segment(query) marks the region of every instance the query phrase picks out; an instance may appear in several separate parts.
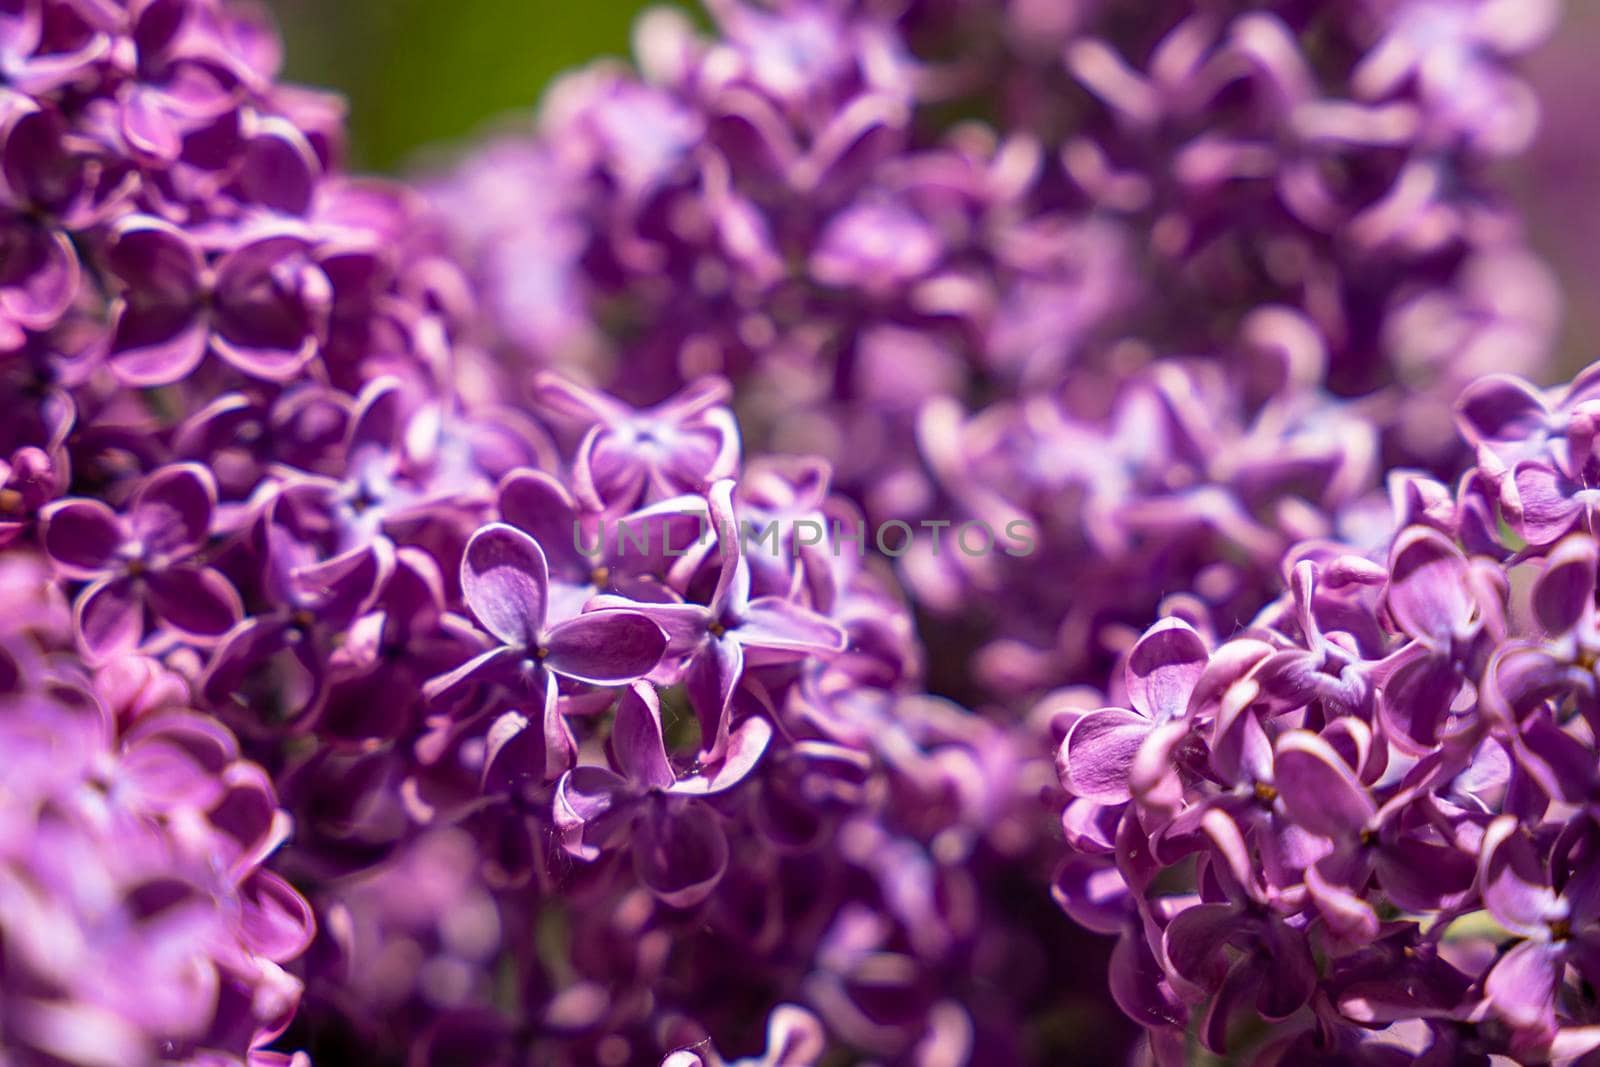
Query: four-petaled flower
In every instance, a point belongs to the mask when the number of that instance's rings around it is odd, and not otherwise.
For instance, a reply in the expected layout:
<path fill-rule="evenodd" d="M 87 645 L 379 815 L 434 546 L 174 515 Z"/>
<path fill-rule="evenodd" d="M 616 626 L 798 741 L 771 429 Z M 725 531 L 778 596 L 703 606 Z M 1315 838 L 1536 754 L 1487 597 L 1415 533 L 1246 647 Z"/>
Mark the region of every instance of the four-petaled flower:
<path fill-rule="evenodd" d="M 216 487 L 207 469 L 195 464 L 177 464 L 158 469 L 140 482 L 121 516 L 96 499 L 66 499 L 47 506 L 41 514 L 40 540 L 63 576 L 89 582 L 74 604 L 74 627 L 86 654 L 98 661 L 130 652 L 143 642 L 152 622 L 187 641 L 204 645 L 214 643 L 243 616 L 239 595 L 225 576 L 204 562 L 216 500 Z"/>

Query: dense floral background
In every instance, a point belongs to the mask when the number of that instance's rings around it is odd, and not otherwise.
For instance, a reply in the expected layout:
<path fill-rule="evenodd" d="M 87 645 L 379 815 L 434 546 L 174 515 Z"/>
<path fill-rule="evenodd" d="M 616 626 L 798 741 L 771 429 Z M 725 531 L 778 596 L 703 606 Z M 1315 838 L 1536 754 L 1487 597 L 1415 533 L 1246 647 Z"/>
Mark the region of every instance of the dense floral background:
<path fill-rule="evenodd" d="M 702 7 L 198 0 L 0 0 L 0 590 L 0 1064 L 194 1067 L 1162 1063 L 1600 1063 L 1600 377 L 1589 285 L 1600 271 L 1593 9 L 1546 0 L 707 0 Z"/>

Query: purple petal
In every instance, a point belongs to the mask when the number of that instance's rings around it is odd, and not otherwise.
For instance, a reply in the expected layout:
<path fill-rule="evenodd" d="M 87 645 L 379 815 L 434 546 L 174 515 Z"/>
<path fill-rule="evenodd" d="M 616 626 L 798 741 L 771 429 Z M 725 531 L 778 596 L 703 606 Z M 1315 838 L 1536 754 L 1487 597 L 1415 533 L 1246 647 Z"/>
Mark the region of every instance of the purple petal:
<path fill-rule="evenodd" d="M 1134 1020 L 1146 1026 L 1158 1028 L 1181 1028 L 1187 1020 L 1187 1013 L 1166 986 L 1165 975 L 1143 936 L 1129 929 L 1123 932 L 1112 952 L 1108 977 L 1109 990 L 1117 1005 Z"/>
<path fill-rule="evenodd" d="M 209 535 L 216 498 L 216 486 L 210 472 L 197 464 L 185 463 L 160 468 L 144 480 L 134 494 L 128 509 L 128 526 L 150 557 L 161 556 L 173 560 L 183 559 L 204 545 Z"/>
<path fill-rule="evenodd" d="M 1517 765 L 1551 799 L 1581 805 L 1595 795 L 1597 769 L 1592 745 L 1574 736 L 1555 722 L 1547 709 L 1540 708 L 1521 722 L 1521 730 L 1511 737 Z"/>
<path fill-rule="evenodd" d="M 727 379 L 719 375 L 711 374 L 696 378 L 672 396 L 650 409 L 649 413 L 652 417 L 665 422 L 682 424 L 729 402 L 733 394 L 732 385 Z"/>
<path fill-rule="evenodd" d="M 647 683 L 634 683 L 623 694 L 619 701 L 612 727 L 610 742 L 613 758 L 624 775 L 632 781 L 648 787 L 666 789 L 674 784 L 675 776 L 667 757 L 660 718 L 659 702 L 654 686 Z"/>
<path fill-rule="evenodd" d="M 1265 921 L 1262 953 L 1268 960 L 1270 971 L 1257 996 L 1257 1007 L 1262 1016 L 1270 1020 L 1286 1019 L 1307 1002 L 1316 988 L 1318 976 L 1317 965 L 1311 954 L 1304 932 L 1273 917 Z"/>
<path fill-rule="evenodd" d="M 849 639 L 841 628 L 823 616 L 779 597 L 769 596 L 750 601 L 743 615 L 743 621 L 733 633 L 740 644 L 744 646 L 752 665 L 800 657 L 821 656 L 843 652 Z M 763 657 L 762 652 L 776 654 Z"/>
<path fill-rule="evenodd" d="M 701 773 L 681 779 L 672 786 L 671 791 L 683 795 L 711 795 L 727 791 L 738 785 L 748 777 L 763 756 L 773 735 L 773 728 L 765 718 L 751 716 L 731 731 L 719 760 L 706 766 Z"/>
<path fill-rule="evenodd" d="M 1331 745 L 1310 731 L 1294 730 L 1282 735 L 1277 742 L 1275 764 L 1276 787 L 1289 813 L 1298 824 L 1313 832 L 1337 839 L 1348 839 L 1358 836 L 1376 814 L 1376 807 L 1369 795 Z"/>
<path fill-rule="evenodd" d="M 0 245 L 5 251 L 5 262 L 0 265 L 0 318 L 8 317 L 28 329 L 43 331 L 55 325 L 70 307 L 79 290 L 80 272 L 77 256 L 66 233 L 15 220 L 0 235 Z"/>
<path fill-rule="evenodd" d="M 648 470 L 631 446 L 617 444 L 614 434 L 606 427 L 597 425 L 588 432 L 580 443 L 571 464 L 574 493 L 586 508 L 595 511 L 612 511 L 634 507 L 645 487 Z"/>
<path fill-rule="evenodd" d="M 1468 563 L 1458 548 L 1441 533 L 1428 527 L 1412 527 L 1403 532 L 1396 540 L 1390 556 L 1390 584 L 1386 592 L 1387 605 L 1400 628 L 1408 635 L 1437 647 L 1446 647 L 1452 637 L 1464 631 L 1474 607 L 1467 581 Z"/>
<path fill-rule="evenodd" d="M 120 109 L 120 130 L 127 142 L 136 152 L 153 157 L 163 164 L 171 164 L 177 160 L 182 151 L 182 130 L 175 116 L 167 106 L 167 95 L 160 90 L 135 82 Z"/>
<path fill-rule="evenodd" d="M 148 216 L 130 216 L 118 223 L 106 255 L 110 269 L 130 287 L 129 303 L 142 308 L 162 307 L 190 311 L 198 306 L 202 292 L 201 280 L 204 264 L 199 250 L 183 232 L 165 221 Z"/>
<path fill-rule="evenodd" d="M 123 577 L 100 580 L 83 591 L 74 605 L 73 617 L 75 630 L 88 658 L 98 662 L 132 652 L 144 636 L 144 605 L 135 580 Z"/>
<path fill-rule="evenodd" d="M 252 953 L 276 962 L 285 962 L 300 956 L 309 946 L 315 935 L 316 924 L 309 903 L 274 871 L 258 870 L 240 888 L 240 935 Z"/>
<path fill-rule="evenodd" d="M 604 595 L 589 602 L 595 608 L 632 610 L 647 616 L 667 634 L 667 655 L 678 656 L 691 653 L 707 639 L 709 628 L 713 620 L 703 605 L 687 603 L 642 603 L 620 596 Z"/>
<path fill-rule="evenodd" d="M 1221 781 L 1246 784 L 1271 781 L 1273 776 L 1272 743 L 1261 723 L 1261 717 L 1251 708 L 1235 709 L 1232 702 L 1224 708 L 1235 713 L 1216 719 L 1209 760 L 1210 765 Z"/>
<path fill-rule="evenodd" d="M 666 635 L 658 625 L 641 613 L 623 610 L 602 609 L 584 614 L 556 625 L 545 638 L 544 647 L 548 650 L 547 669 L 568 678 L 598 685 L 615 685 L 645 676 L 658 665 L 667 645 Z"/>
<path fill-rule="evenodd" d="M 75 579 L 88 579 L 101 575 L 115 566 L 118 551 L 125 539 L 124 530 L 116 514 L 101 501 L 86 499 L 60 500 L 41 511 L 41 542 L 60 573 Z"/>
<path fill-rule="evenodd" d="M 1200 990 L 1214 993 L 1221 985 L 1226 975 L 1227 961 L 1221 949 L 1242 930 L 1243 922 L 1238 912 L 1231 906 L 1223 904 L 1196 904 L 1185 909 L 1172 919 L 1163 933 L 1163 952 L 1174 974 Z"/>
<path fill-rule="evenodd" d="M 118 764 L 117 791 L 129 804 L 146 810 L 160 812 L 173 808 L 209 809 L 221 798 L 222 788 L 214 769 L 204 765 L 183 747 L 156 736 L 129 747 Z"/>
<path fill-rule="evenodd" d="M 1211 847 L 1210 873 L 1217 878 L 1231 898 L 1238 900 L 1241 894 L 1255 896 L 1255 868 L 1251 861 L 1251 853 L 1238 822 L 1229 812 L 1219 807 L 1213 807 L 1201 816 L 1200 825 Z"/>
<path fill-rule="evenodd" d="M 1310 896 L 1323 920 L 1340 940 L 1351 945 L 1369 944 L 1377 939 L 1379 927 L 1378 918 L 1371 905 L 1359 895 L 1343 885 L 1332 883 L 1324 878 L 1316 866 L 1306 870 L 1306 886 Z"/>
<path fill-rule="evenodd" d="M 1579 536 L 1566 538 L 1552 550 L 1545 561 L 1545 567 L 1533 584 L 1531 598 L 1535 618 L 1547 634 L 1557 636 L 1570 632 L 1594 607 L 1598 559 L 1600 554 L 1592 537 Z"/>
<path fill-rule="evenodd" d="M 206 669 L 199 682 L 199 687 L 207 702 L 213 705 L 225 705 L 237 695 L 251 672 L 267 663 L 274 654 L 285 647 L 289 623 L 281 618 L 253 617 L 245 619 L 226 634 L 212 654 Z"/>
<path fill-rule="evenodd" d="M 1129 788 L 1143 812 L 1168 818 L 1176 814 L 1183 804 L 1184 785 L 1176 769 L 1175 753 L 1190 735 L 1189 723 L 1176 720 L 1154 727 L 1141 745 L 1129 771 Z"/>
<path fill-rule="evenodd" d="M 1393 672 L 1380 694 L 1379 713 L 1385 736 L 1398 747 L 1412 755 L 1421 755 L 1436 747 L 1461 683 L 1449 659 L 1432 653 L 1417 644 L 1419 654 L 1406 657 Z"/>
<path fill-rule="evenodd" d="M 1509 642 L 1494 653 L 1484 674 L 1480 704 L 1486 716 L 1508 725 L 1518 722 L 1549 698 L 1560 695 L 1571 687 L 1566 665 L 1555 657 L 1545 645 L 1521 642 Z"/>
<path fill-rule="evenodd" d="M 733 480 L 722 480 L 711 486 L 707 496 L 713 529 L 716 533 L 720 563 L 718 580 L 708 609 L 715 615 L 730 611 L 736 614 L 744 609 L 749 586 L 748 570 L 740 566 L 742 562 L 741 542 L 732 502 Z"/>
<path fill-rule="evenodd" d="M 386 539 L 378 538 L 369 544 L 349 551 L 326 561 L 295 569 L 292 574 L 294 594 L 308 599 L 315 606 L 318 623 L 331 629 L 341 629 L 372 606 L 383 591 L 394 569 L 395 550 Z"/>
<path fill-rule="evenodd" d="M 783 1003 L 773 1008 L 768 1019 L 765 1054 L 760 1062 L 765 1067 L 781 1067 L 788 1064 L 806 1064 L 820 1062 L 826 1046 L 826 1036 L 821 1023 L 810 1011 L 793 1004 Z"/>
<path fill-rule="evenodd" d="M 1379 844 L 1373 864 L 1374 874 L 1389 900 L 1403 910 L 1421 912 L 1438 910 L 1450 898 L 1464 894 L 1472 887 L 1476 871 L 1473 856 L 1447 844 L 1433 844 L 1411 837 L 1402 837 L 1396 842 Z"/>
<path fill-rule="evenodd" d="M 555 680 L 546 674 L 540 724 L 532 724 L 522 713 L 514 711 L 503 713 L 490 728 L 487 735 L 482 787 L 487 793 L 518 792 L 525 781 L 540 783 L 556 780 L 572 765 L 577 746 L 558 707 Z"/>
<path fill-rule="evenodd" d="M 1166 619 L 1147 631 L 1130 651 L 1125 668 L 1126 685 L 1133 707 L 1157 722 L 1180 716 L 1186 709 L 1191 695 L 1206 667 L 1209 656 L 1203 639 L 1188 624 L 1176 619 Z"/>
<path fill-rule="evenodd" d="M 186 308 L 158 307 L 145 309 L 119 302 L 113 313 L 114 320 L 108 365 L 121 383 L 134 387 L 155 387 L 179 381 L 187 377 L 199 366 L 205 355 L 210 335 L 209 326 L 205 319 Z"/>
<path fill-rule="evenodd" d="M 300 216 L 305 214 L 310 207 L 320 166 L 313 148 L 292 124 L 282 119 L 269 117 L 260 120 L 259 133 L 244 145 L 237 181 L 244 195 L 252 201 L 284 214 Z"/>
<path fill-rule="evenodd" d="M 317 352 L 317 340 L 309 335 L 293 339 L 285 339 L 285 343 L 278 345 L 258 341 L 253 344 L 215 332 L 210 338 L 211 346 L 222 359 L 241 373 L 270 382 L 287 382 L 297 377 L 314 358 Z"/>
<path fill-rule="evenodd" d="M 264 769 L 254 764 L 236 763 L 225 770 L 223 777 L 227 790 L 225 797 L 208 815 L 212 825 L 220 832 L 212 839 L 220 851 L 231 860 L 233 871 L 237 875 L 262 862 L 285 838 L 289 828 L 287 819 L 277 804 L 272 780 Z"/>
<path fill-rule="evenodd" d="M 631 413 L 617 401 L 604 393 L 582 387 L 555 374 L 546 372 L 539 375 L 534 382 L 534 401 L 542 408 L 578 426 L 586 427 L 596 424 L 610 424 L 625 420 Z"/>
<path fill-rule="evenodd" d="M 392 376 L 385 376 L 366 383 L 356 401 L 356 410 L 351 419 L 345 442 L 346 454 L 353 454 L 368 449 L 390 450 L 397 447 L 403 436 L 407 413 L 406 392 L 400 381 Z"/>
<path fill-rule="evenodd" d="M 1495 1011 L 1515 1027 L 1553 1034 L 1556 1029 L 1555 1001 L 1557 988 L 1565 968 L 1564 952 L 1559 945 L 1529 941 L 1514 947 L 1497 962 L 1485 981 L 1484 991 Z"/>
<path fill-rule="evenodd" d="M 1542 430 L 1549 416 L 1548 408 L 1537 390 L 1520 377 L 1504 374 L 1492 374 L 1479 379 L 1463 391 L 1457 403 L 1457 421 L 1463 437 L 1471 444 L 1525 441 Z"/>
<path fill-rule="evenodd" d="M 147 575 L 148 601 L 152 614 L 164 625 L 190 640 L 202 642 L 218 640 L 240 621 L 243 613 L 241 599 L 232 584 L 214 568 L 179 567 Z"/>
<path fill-rule="evenodd" d="M 586 583 L 590 572 L 600 561 L 590 561 L 577 549 L 576 540 L 580 531 L 576 502 L 558 481 L 545 472 L 522 470 L 508 475 L 500 486 L 498 501 L 501 520 L 531 535 L 543 550 L 553 573 L 568 581 L 581 580 Z M 593 542 L 585 541 L 586 547 Z"/>
<path fill-rule="evenodd" d="M 1057 904 L 1076 922 L 1097 933 L 1111 935 L 1119 934 L 1128 924 L 1134 913 L 1127 882 L 1117 867 L 1105 858 L 1079 854 L 1067 856 L 1058 866 L 1052 881 L 1052 894 Z"/>
<path fill-rule="evenodd" d="M 638 798 L 627 780 L 604 767 L 578 766 L 563 775 L 557 785 L 553 802 L 552 821 L 564 850 L 581 859 L 592 861 L 613 845 L 630 829 Z"/>
<path fill-rule="evenodd" d="M 1541 462 L 1517 463 L 1512 478 L 1501 488 L 1509 490 L 1506 501 L 1509 520 L 1517 531 L 1532 545 L 1552 544 L 1572 528 L 1582 508 L 1573 498 L 1572 489 L 1555 469 Z"/>
<path fill-rule="evenodd" d="M 482 528 L 468 542 L 461 565 L 461 584 L 465 601 L 486 629 L 507 646 L 530 648 L 537 646 L 545 620 L 549 581 L 546 559 L 539 545 L 528 535 L 510 526 L 496 523 Z"/>
<path fill-rule="evenodd" d="M 1204 670 L 1193 686 L 1189 700 L 1197 715 L 1216 712 L 1222 705 L 1233 686 L 1248 675 L 1263 661 L 1274 655 L 1274 647 L 1265 642 L 1248 638 L 1236 638 L 1225 643 L 1211 655 Z"/>
<path fill-rule="evenodd" d="M 332 298 L 331 284 L 324 273 L 306 255 L 304 244 L 296 237 L 264 237 L 225 255 L 216 268 L 215 334 L 212 342 L 219 356 L 247 375 L 280 382 L 296 376 L 315 354 Z"/>
<path fill-rule="evenodd" d="M 719 815 L 705 803 L 669 801 L 650 803 L 648 812 L 635 827 L 633 843 L 635 870 L 641 882 L 664 903 L 674 908 L 689 908 L 703 901 L 717 885 L 728 865 L 729 848 Z"/>
<path fill-rule="evenodd" d="M 1149 719 L 1126 709 L 1107 708 L 1084 715 L 1073 724 L 1060 748 L 1060 761 L 1065 786 L 1077 795 L 1104 804 L 1116 804 L 1131 799 L 1130 775 L 1141 746 L 1153 727 Z"/>
<path fill-rule="evenodd" d="M 496 684 L 515 686 L 521 675 L 520 667 L 525 655 L 520 649 L 499 647 L 480 654 L 447 673 L 429 679 L 422 687 L 422 696 L 430 703 L 449 704 L 471 686 Z"/>
<path fill-rule="evenodd" d="M 690 703 L 694 709 L 701 728 L 701 748 L 713 758 L 720 758 L 729 726 L 730 706 L 733 695 L 743 676 L 744 664 L 742 649 L 737 642 L 725 638 L 709 640 L 689 662 L 683 680 Z"/>
<path fill-rule="evenodd" d="M 1515 817 L 1507 815 L 1495 819 L 1484 833 L 1479 862 L 1479 887 L 1485 905 L 1505 929 L 1524 936 L 1544 939 L 1549 936 L 1548 921 L 1567 917 L 1567 907 L 1555 894 L 1528 838 L 1519 827 Z"/>

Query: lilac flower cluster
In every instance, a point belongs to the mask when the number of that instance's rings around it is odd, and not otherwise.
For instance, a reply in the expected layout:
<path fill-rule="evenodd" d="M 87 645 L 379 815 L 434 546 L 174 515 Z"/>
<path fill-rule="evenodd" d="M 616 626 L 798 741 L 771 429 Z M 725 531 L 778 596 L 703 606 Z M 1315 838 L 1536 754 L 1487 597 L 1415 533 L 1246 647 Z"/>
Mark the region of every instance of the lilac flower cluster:
<path fill-rule="evenodd" d="M 745 1040 L 773 1001 L 802 994 L 812 1009 L 801 1029 L 883 1056 L 908 1056 L 922 1044 L 969 1056 L 981 1024 L 1009 1042 L 1012 1024 L 980 1021 L 956 994 L 972 976 L 974 943 L 990 925 L 972 867 L 984 853 L 1031 839 L 1013 778 L 1029 761 L 1003 729 L 920 692 L 920 652 L 907 609 L 859 555 L 830 543 L 773 554 L 747 548 L 740 527 L 806 519 L 832 530 L 853 512 L 830 492 L 826 463 L 742 459 L 723 384 L 710 379 L 644 411 L 548 376 L 535 389 L 558 446 L 553 461 L 511 470 L 479 502 L 435 501 L 430 522 L 466 519 L 451 580 L 427 567 L 444 553 L 407 543 L 399 525 L 300 573 L 338 598 L 346 584 L 382 589 L 368 614 L 300 634 L 292 650 L 303 666 L 324 656 L 335 683 L 308 729 L 326 743 L 283 773 L 283 788 L 307 838 L 282 861 L 313 893 L 331 934 L 314 959 L 309 1016 L 334 1015 L 353 1042 L 442 1062 L 637 1062 L 670 1054 L 709 1056 L 714 1034 Z M 224 636 L 201 682 L 225 715 L 239 655 L 262 660 L 260 629 L 293 624 L 254 618 Z M 379 705 L 392 731 L 381 744 L 336 744 Z M 298 514 L 303 478 L 280 470 L 274 505 Z M 999 967 L 1023 945 L 995 943 L 985 967 Z M 803 1008 L 780 1009 L 772 1025 L 787 1034 Z M 772 1037 L 777 1049 L 822 1038 Z M 729 1000 L 728 989 L 748 989 L 754 1001 Z"/>
<path fill-rule="evenodd" d="M 1049 817 L 1066 807 L 1057 900 L 1090 930 L 1118 934 L 1109 986 L 1162 1060 L 1183 1061 L 1185 1028 L 1216 1052 L 1262 1037 L 1262 1062 L 1572 1058 L 1600 1047 L 1590 982 L 1595 715 L 1598 376 L 1549 395 L 1509 375 L 1540 370 L 1556 317 L 1549 284 L 1484 175 L 1529 139 L 1535 105 L 1508 65 L 1549 27 L 1550 5 L 1468 0 L 1165 4 L 1133 21 L 1113 5 L 986 0 L 716 0 L 714 39 L 671 12 L 640 23 L 637 72 L 602 64 L 555 87 L 534 136 L 492 142 L 423 193 L 343 172 L 339 103 L 277 81 L 278 41 L 252 9 L 218 0 L 0 0 L 0 507 L 0 744 L 0 1061 L 58 1065 L 364 1063 L 793 1065 L 835 1056 L 923 1066 L 1044 1061 L 1063 1045 L 1040 1020 L 1103 985 L 1045 897 Z M 1029 530 L 1035 551 L 967 553 L 921 539 L 890 560 L 839 537 L 882 521 Z M 1439 421 L 1464 385 L 1458 444 Z"/>
<path fill-rule="evenodd" d="M 1119 936 L 1110 985 L 1123 1008 L 1149 1028 L 1158 1058 L 1184 1063 L 1185 1032 L 1214 1052 L 1249 1052 L 1255 1062 L 1483 1062 L 1495 1054 L 1523 1062 L 1576 1061 L 1600 1047 L 1600 1019 L 1593 1004 L 1595 918 L 1596 612 L 1600 558 L 1588 501 L 1599 398 L 1594 367 L 1569 386 L 1546 393 L 1508 375 L 1489 376 L 1467 389 L 1458 405 L 1462 434 L 1478 455 L 1456 489 L 1418 474 L 1393 475 L 1394 533 L 1378 553 L 1310 540 L 1285 557 L 1286 594 L 1228 640 L 1217 640 L 1184 597 L 1129 650 L 1107 708 L 1084 710 L 1073 693 L 1055 704 L 1062 781 L 1074 796 L 1063 817 L 1075 854 L 1059 869 L 1055 892 L 1068 912 L 1092 928 Z M 1264 1018 L 1276 1025 L 1264 1033 L 1246 1024 Z"/>
<path fill-rule="evenodd" d="M 1146 5 L 1134 19 L 1116 5 L 944 0 L 903 4 L 710 2 L 718 35 L 705 40 L 677 13 L 648 14 L 636 31 L 637 73 L 608 63 L 570 75 L 550 92 L 532 136 L 510 135 L 473 154 L 435 188 L 486 307 L 488 344 L 525 365 L 576 368 L 646 403 L 705 372 L 733 377 L 745 426 L 760 447 L 824 455 L 871 520 L 1031 522 L 1053 550 L 1019 562 L 914 553 L 899 569 L 918 606 L 949 621 L 994 602 L 973 630 L 979 653 L 963 694 L 1016 703 L 1062 682 L 1099 680 L 1166 591 L 1193 587 L 1225 627 L 1269 599 L 1278 556 L 1302 536 L 1351 535 L 1349 508 L 1376 485 L 1377 458 L 1449 468 L 1457 459 L 1447 413 L 1456 391 L 1484 372 L 1536 373 L 1546 361 L 1556 318 L 1554 289 L 1486 175 L 1531 139 L 1538 106 L 1507 63 L 1549 31 L 1556 7 L 1463 1 Z"/>
<path fill-rule="evenodd" d="M 307 902 L 264 864 L 290 830 L 265 770 L 243 759 L 235 739 L 218 722 L 194 711 L 187 680 L 150 657 L 123 654 L 92 670 L 70 652 L 74 625 L 38 554 L 12 551 L 0 559 L 0 583 L 11 605 L 0 640 L 0 741 L 6 765 L 0 793 L 0 936 L 4 965 L 0 996 L 0 1037 L 8 1062 L 97 1065 L 179 1063 L 207 1067 L 288 1067 L 305 1061 L 265 1050 L 294 1014 L 302 984 L 282 967 L 306 949 L 315 924 Z"/>
<path fill-rule="evenodd" d="M 911 616 L 886 573 L 830 542 L 747 552 L 739 528 L 858 527 L 824 460 L 776 455 L 745 461 L 726 382 L 708 376 L 646 409 L 547 375 L 514 407 L 511 378 L 470 343 L 474 299 L 410 193 L 341 174 L 337 107 L 274 81 L 275 41 L 244 12 L 202 0 L 116 4 L 28 0 L 6 15 L 3 170 L 17 209 L 7 216 L 4 387 L 9 401 L 3 563 L 30 571 L 51 625 L 18 622 L 8 731 L 7 832 L 4 1046 L 54 1063 L 270 1062 L 305 982 L 300 1022 L 278 1044 L 406 1062 L 633 1062 L 741 1046 L 775 1008 L 769 1058 L 812 1057 L 822 1037 L 881 1056 L 962 1055 L 988 1034 L 1003 1057 L 1016 1023 L 961 1000 L 1033 950 L 979 893 L 978 857 L 1031 840 L 1013 786 L 1025 759 L 1004 729 L 924 694 Z"/>

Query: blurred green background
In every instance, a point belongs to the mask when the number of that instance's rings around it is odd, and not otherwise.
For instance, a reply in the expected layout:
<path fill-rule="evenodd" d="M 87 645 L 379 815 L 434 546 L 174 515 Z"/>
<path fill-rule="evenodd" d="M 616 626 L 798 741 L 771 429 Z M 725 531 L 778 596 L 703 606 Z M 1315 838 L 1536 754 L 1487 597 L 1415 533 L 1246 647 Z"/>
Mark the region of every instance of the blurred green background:
<path fill-rule="evenodd" d="M 602 55 L 627 55 L 632 22 L 649 0 L 269 0 L 285 34 L 287 74 L 292 80 L 343 91 L 350 103 L 352 162 L 358 169 L 395 171 L 421 146 L 456 142 L 499 115 L 530 107 L 553 75 Z"/>

